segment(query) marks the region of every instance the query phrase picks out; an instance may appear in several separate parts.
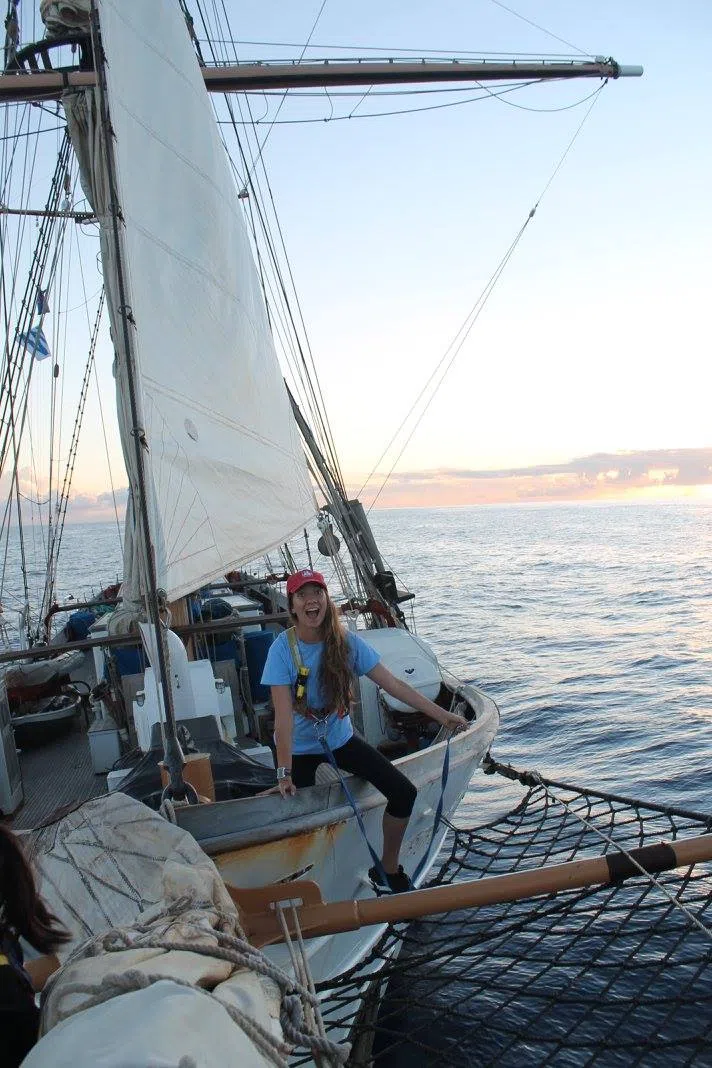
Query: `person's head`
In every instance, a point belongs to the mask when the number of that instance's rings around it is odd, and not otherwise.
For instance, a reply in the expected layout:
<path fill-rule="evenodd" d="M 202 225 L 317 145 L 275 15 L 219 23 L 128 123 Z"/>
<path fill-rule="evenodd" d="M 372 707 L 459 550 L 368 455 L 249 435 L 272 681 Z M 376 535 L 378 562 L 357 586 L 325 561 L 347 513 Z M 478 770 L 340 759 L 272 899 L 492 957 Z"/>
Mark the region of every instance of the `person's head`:
<path fill-rule="evenodd" d="M 303 569 L 290 575 L 287 584 L 289 611 L 299 630 L 307 638 L 312 636 L 315 641 L 320 639 L 322 626 L 333 604 L 329 597 L 325 580 L 322 574 L 311 569 Z"/>
<path fill-rule="evenodd" d="M 289 576 L 287 590 L 289 610 L 299 635 L 302 639 L 325 642 L 320 668 L 320 682 L 327 706 L 333 709 L 344 707 L 348 709 L 351 697 L 351 672 L 348 647 L 338 608 L 329 596 L 324 576 L 311 569 L 303 569 Z"/>
<path fill-rule="evenodd" d="M 6 930 L 23 937 L 39 952 L 48 953 L 71 937 L 56 918 L 47 908 L 37 893 L 33 872 L 17 837 L 0 821 L 0 934 Z"/>

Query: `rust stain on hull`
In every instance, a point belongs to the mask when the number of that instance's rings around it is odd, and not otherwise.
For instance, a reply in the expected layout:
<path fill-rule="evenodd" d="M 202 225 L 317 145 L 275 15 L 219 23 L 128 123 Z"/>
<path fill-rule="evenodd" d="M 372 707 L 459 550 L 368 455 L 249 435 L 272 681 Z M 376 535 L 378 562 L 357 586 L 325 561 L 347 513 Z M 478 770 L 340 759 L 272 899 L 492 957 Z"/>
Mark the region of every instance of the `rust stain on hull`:
<path fill-rule="evenodd" d="M 292 836 L 215 855 L 213 859 L 223 879 L 237 886 L 249 888 L 299 877 L 305 870 L 320 866 L 333 852 L 346 822 L 340 822 Z"/>

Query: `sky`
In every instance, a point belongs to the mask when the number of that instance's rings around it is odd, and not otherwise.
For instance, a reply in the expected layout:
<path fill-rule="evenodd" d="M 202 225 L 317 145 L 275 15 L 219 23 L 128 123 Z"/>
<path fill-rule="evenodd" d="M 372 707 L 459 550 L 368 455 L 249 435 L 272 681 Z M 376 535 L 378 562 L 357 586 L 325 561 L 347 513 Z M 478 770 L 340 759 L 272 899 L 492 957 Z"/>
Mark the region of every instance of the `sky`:
<path fill-rule="evenodd" d="M 708 131 L 712 100 L 708 52 L 712 37 L 712 7 L 703 0 L 674 5 L 634 0 L 549 1 L 435 0 L 294 3 L 226 1 L 241 59 L 298 57 L 308 39 L 307 56 L 338 55 L 330 46 L 351 46 L 353 55 L 375 55 L 374 49 L 412 49 L 419 54 L 470 52 L 597 54 L 645 67 L 643 78 L 613 81 L 592 98 L 597 82 L 535 85 L 507 97 L 462 102 L 474 93 L 387 97 L 253 99 L 253 114 L 267 117 L 257 131 L 265 161 L 345 479 L 355 491 L 377 470 L 361 496 L 370 504 L 394 463 L 395 467 L 375 506 L 470 504 L 705 494 L 712 483 L 712 439 L 708 415 L 712 380 L 709 334 L 712 156 Z M 110 518 L 113 512 L 101 414 L 92 394 L 75 472 L 75 520 Z M 446 376 L 401 454 L 412 420 L 383 457 L 383 451 L 460 329 L 536 203 L 538 208 Z M 104 344 L 97 355 L 113 481 L 121 499 L 126 480 L 111 417 L 110 349 Z M 458 105 L 385 117 L 366 117 L 372 110 L 426 107 L 457 100 Z M 353 119 L 333 119 L 355 108 Z"/>

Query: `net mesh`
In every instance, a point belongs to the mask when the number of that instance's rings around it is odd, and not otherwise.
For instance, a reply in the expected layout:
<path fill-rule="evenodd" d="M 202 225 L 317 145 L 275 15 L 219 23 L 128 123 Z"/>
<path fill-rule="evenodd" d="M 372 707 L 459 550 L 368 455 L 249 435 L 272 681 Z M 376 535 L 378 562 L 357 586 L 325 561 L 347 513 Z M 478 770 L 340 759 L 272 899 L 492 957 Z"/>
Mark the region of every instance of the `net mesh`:
<path fill-rule="evenodd" d="M 320 987 L 326 1028 L 334 1033 L 351 1032 L 351 1068 L 447 1065 L 465 1066 L 594 1065 L 659 1065 L 712 1064 L 712 923 L 708 914 L 712 900 L 712 865 L 699 863 L 688 868 L 514 902 L 453 912 L 388 929 L 374 950 L 357 968 Z M 519 779 L 527 788 L 522 802 L 505 816 L 477 829 L 450 828 L 432 885 L 453 883 L 630 850 L 646 844 L 707 833 L 712 829 L 712 816 L 657 806 L 548 780 L 491 762 L 487 770 Z"/>

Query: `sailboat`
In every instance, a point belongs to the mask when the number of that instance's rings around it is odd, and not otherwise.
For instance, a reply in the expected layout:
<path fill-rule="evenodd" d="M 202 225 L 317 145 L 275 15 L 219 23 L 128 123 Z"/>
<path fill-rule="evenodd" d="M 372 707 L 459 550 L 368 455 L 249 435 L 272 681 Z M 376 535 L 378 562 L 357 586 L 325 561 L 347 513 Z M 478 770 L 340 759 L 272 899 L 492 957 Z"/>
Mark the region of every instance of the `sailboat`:
<path fill-rule="evenodd" d="M 354 718 L 367 740 L 388 750 L 419 791 L 402 852 L 403 864 L 425 882 L 452 815 L 496 734 L 499 716 L 495 701 L 443 670 L 434 651 L 407 627 L 403 608 L 408 596 L 381 559 L 364 508 L 349 498 L 337 465 L 284 382 L 240 196 L 207 94 L 251 87 L 333 84 L 348 76 L 363 84 L 395 79 L 609 76 L 641 73 L 607 61 L 558 64 L 360 64 L 348 74 L 339 65 L 210 67 L 202 63 L 180 0 L 68 0 L 62 3 L 43 1 L 49 36 L 23 50 L 6 41 L 6 74 L 0 78 L 1 99 L 36 103 L 60 99 L 66 122 L 55 179 L 42 218 L 64 226 L 69 219 L 96 227 L 114 358 L 118 421 L 130 487 L 120 602 L 82 646 L 107 651 L 139 642 L 148 666 L 129 703 L 143 758 L 158 743 L 163 755 L 164 785 L 127 804 L 132 768 L 118 794 L 76 810 L 58 836 L 45 836 L 37 860 L 51 908 L 83 939 L 96 937 L 106 925 L 135 922 L 137 901 L 130 893 L 105 906 L 107 878 L 95 852 L 81 857 L 67 845 L 89 827 L 116 872 L 128 810 L 137 848 L 157 832 L 153 814 L 144 841 L 134 805 L 153 801 L 211 857 L 222 879 L 240 894 L 307 878 L 317 883 L 325 900 L 373 898 L 365 838 L 377 842 L 385 800 L 369 783 L 350 781 L 353 804 L 334 777 L 286 801 L 269 789 L 275 778 L 268 761 L 247 790 L 230 791 L 237 766 L 255 766 L 252 754 L 268 736 L 269 708 L 240 690 L 238 702 L 212 665 L 180 640 L 200 633 L 269 635 L 284 625 L 286 602 L 276 577 L 250 567 L 316 521 L 320 544 L 342 586 L 346 625 L 364 630 L 388 667 L 446 708 L 457 708 L 471 725 L 455 737 L 426 730 L 412 709 L 388 702 L 368 679 L 361 681 Z M 28 382 L 44 320 L 36 294 L 45 293 L 52 273 L 52 229 L 46 227 L 24 300 L 15 299 L 5 354 L 4 448 L 14 501 L 21 502 L 18 468 Z M 341 974 L 363 958 L 384 927 L 377 925 L 309 939 L 305 955 L 315 981 Z M 199 804 L 187 778 L 185 742 L 205 728 L 233 763 L 214 783 L 216 800 Z M 216 593 L 231 611 L 227 618 L 191 625 L 191 597 L 204 606 Z M 31 649 L 4 657 L 48 658 L 68 644 L 50 645 L 38 624 Z M 68 200 L 72 159 L 77 161 L 87 209 L 78 214 Z M 5 714 L 3 750 L 9 781 L 17 770 L 11 723 Z M 267 953 L 281 969 L 291 967 L 287 946 L 274 944 Z M 45 622 L 54 604 L 50 580 L 37 619 Z M 75 899 L 81 883 L 98 904 L 94 913 Z M 245 727 L 219 736 L 230 714 Z M 47 576 L 56 570 L 57 549 L 52 539 Z M 94 698 L 110 703 L 111 684 Z M 240 682 L 251 680 L 243 657 Z"/>

